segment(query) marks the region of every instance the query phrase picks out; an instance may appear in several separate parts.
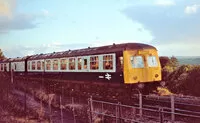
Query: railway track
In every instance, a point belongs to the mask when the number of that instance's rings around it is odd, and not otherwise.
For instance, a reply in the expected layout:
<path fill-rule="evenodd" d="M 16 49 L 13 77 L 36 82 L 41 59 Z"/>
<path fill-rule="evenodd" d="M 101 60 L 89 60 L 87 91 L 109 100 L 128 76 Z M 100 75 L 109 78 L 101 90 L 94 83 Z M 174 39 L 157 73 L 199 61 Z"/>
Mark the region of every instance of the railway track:
<path fill-rule="evenodd" d="M 89 87 L 87 83 L 74 83 L 77 85 L 72 85 L 68 83 L 68 82 L 64 80 L 60 80 L 43 78 L 27 78 L 19 76 L 16 76 L 14 80 L 14 84 L 20 84 L 16 86 L 18 86 L 32 88 L 40 88 L 42 83 L 44 88 L 50 93 L 58 93 L 56 94 L 62 93 L 66 95 L 74 96 L 82 98 L 86 98 L 86 99 L 92 96 L 93 98 L 98 100 L 102 100 L 115 103 L 116 102 L 120 102 L 123 104 L 132 105 L 138 107 L 140 106 L 139 102 L 140 102 L 138 94 L 134 94 L 130 96 L 130 94 L 126 94 L 131 91 L 130 88 L 123 87 L 123 89 L 127 91 L 123 92 L 120 88 L 115 88 L 115 90 L 110 89 L 102 87 L 100 86 L 102 85 L 98 85 L 91 87 Z M 172 112 L 176 117 L 178 119 L 180 119 L 190 117 L 190 120 L 194 119 L 200 122 L 200 98 L 196 97 L 181 96 L 173 96 L 173 100 L 170 96 L 147 95 L 146 95 L 142 95 L 142 107 L 149 110 L 155 110 L 153 109 L 159 110 L 159 108 L 162 108 L 164 114 L 165 113 L 168 117 Z M 146 112 L 143 114 L 147 114 L 149 115 L 148 111 L 144 111 Z M 105 86 L 109 88 L 109 85 Z"/>

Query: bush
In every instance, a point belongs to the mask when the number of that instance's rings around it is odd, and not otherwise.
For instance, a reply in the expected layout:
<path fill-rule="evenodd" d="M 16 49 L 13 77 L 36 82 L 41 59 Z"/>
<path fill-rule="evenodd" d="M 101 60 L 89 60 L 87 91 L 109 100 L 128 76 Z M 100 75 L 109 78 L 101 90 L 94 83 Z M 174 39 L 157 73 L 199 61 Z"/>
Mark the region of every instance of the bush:
<path fill-rule="evenodd" d="M 162 77 L 163 81 L 168 81 L 169 77 L 169 76 L 172 72 L 176 70 L 179 64 L 177 59 L 173 56 L 170 58 L 165 56 L 161 56 L 160 59 L 160 61 L 162 69 Z"/>
<path fill-rule="evenodd" d="M 188 76 L 188 73 L 194 68 L 190 65 L 183 65 L 179 67 L 171 73 L 169 74 L 171 75 L 168 75 L 166 83 L 167 83 L 167 86 L 172 92 L 177 93 L 185 93 L 185 90 L 184 85 Z"/>
<path fill-rule="evenodd" d="M 196 96 L 200 96 L 200 66 L 198 66 L 200 65 L 196 66 L 190 71 L 186 80 L 184 84 L 185 93 L 188 94 Z"/>
<path fill-rule="evenodd" d="M 167 71 L 168 72 L 168 76 L 165 76 L 167 88 L 174 93 L 178 94 L 182 94 L 196 96 L 200 96 L 200 65 L 196 66 L 192 65 L 183 65 L 174 70 L 173 70 L 169 67 L 171 69 L 166 69 L 169 68 L 165 66 L 163 69 L 163 71 Z"/>
<path fill-rule="evenodd" d="M 200 64 L 199 66 L 189 65 L 185 65 L 179 66 L 179 64 L 178 60 L 174 57 L 172 56 L 171 58 L 162 56 L 160 59 L 162 70 L 162 80 L 166 81 L 167 88 L 174 93 L 179 94 L 191 95 L 196 96 L 200 96 Z"/>

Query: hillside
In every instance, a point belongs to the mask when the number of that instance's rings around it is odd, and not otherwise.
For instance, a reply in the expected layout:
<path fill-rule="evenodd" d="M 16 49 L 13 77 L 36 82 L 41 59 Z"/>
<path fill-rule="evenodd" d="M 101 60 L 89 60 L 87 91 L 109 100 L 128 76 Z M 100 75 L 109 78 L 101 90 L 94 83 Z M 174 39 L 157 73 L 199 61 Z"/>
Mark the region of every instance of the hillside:
<path fill-rule="evenodd" d="M 177 58 L 180 65 L 186 64 L 195 65 L 199 65 L 200 63 L 200 56 L 179 56 L 175 57 Z"/>

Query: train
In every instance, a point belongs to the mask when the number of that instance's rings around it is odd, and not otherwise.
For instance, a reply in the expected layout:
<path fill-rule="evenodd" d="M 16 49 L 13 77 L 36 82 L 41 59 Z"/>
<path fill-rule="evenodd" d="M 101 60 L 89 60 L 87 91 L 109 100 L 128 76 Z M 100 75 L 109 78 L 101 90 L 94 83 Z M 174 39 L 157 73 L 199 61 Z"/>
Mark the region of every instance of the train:
<path fill-rule="evenodd" d="M 158 55 L 157 49 L 153 46 L 147 44 L 139 43 L 123 43 L 121 44 L 115 44 L 97 47 L 90 47 L 82 49 L 70 50 L 60 52 L 56 52 L 44 54 L 38 54 L 27 56 L 20 58 L 11 58 L 0 61 L 0 72 L 12 72 L 16 75 L 21 76 L 25 75 L 28 76 L 44 75 L 49 78 L 53 77 L 57 79 L 69 80 L 69 82 L 77 82 L 104 83 L 126 85 L 136 85 L 141 88 L 142 88 L 154 85 L 156 86 L 161 84 L 161 67 Z"/>

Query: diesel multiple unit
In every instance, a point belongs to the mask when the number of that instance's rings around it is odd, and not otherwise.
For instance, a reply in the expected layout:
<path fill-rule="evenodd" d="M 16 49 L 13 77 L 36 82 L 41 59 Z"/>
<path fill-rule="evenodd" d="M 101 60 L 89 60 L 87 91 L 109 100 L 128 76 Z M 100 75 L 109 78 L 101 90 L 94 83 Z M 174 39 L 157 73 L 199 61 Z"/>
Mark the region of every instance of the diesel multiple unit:
<path fill-rule="evenodd" d="M 0 62 L 0 72 L 13 72 L 17 75 L 25 75 L 29 76 L 40 75 L 48 75 L 49 77 L 53 76 L 61 79 L 79 82 L 79 81 L 86 82 L 95 82 L 108 83 L 139 84 L 143 84 L 143 85 L 152 83 L 159 83 L 161 80 L 161 68 L 159 59 L 156 48 L 150 45 L 138 43 L 126 43 L 122 44 L 116 44 L 105 46 L 81 49 L 75 50 L 70 50 L 62 52 L 57 52 L 46 54 L 40 54 L 19 58 L 7 59 Z"/>

